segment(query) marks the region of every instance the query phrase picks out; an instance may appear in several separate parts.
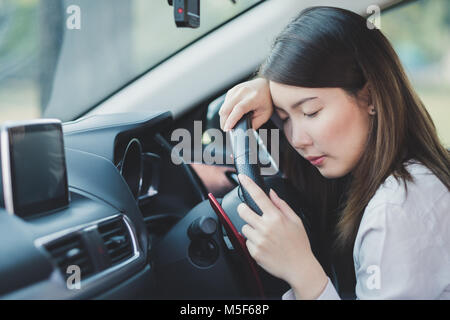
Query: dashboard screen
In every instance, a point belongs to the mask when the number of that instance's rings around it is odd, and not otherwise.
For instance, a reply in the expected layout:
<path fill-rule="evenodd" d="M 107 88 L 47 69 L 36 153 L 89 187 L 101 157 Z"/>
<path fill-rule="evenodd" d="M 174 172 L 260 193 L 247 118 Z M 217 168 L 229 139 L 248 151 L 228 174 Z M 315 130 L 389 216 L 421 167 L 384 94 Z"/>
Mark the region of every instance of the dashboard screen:
<path fill-rule="evenodd" d="M 11 187 L 14 214 L 23 217 L 28 217 L 32 215 L 53 210 L 67 206 L 69 201 L 68 196 L 68 191 L 67 174 L 63 138 L 61 123 L 46 123 L 12 127 L 8 129 Z"/>

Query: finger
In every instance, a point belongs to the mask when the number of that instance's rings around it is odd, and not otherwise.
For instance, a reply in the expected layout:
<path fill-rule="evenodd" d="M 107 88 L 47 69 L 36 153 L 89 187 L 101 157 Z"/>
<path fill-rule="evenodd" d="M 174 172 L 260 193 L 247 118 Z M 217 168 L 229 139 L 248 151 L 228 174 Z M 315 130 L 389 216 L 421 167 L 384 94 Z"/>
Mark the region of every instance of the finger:
<path fill-rule="evenodd" d="M 254 201 L 263 212 L 265 214 L 272 215 L 273 211 L 277 211 L 277 207 L 273 203 L 272 201 L 256 183 L 251 179 L 247 176 L 239 173 L 238 178 L 241 184 L 247 191 L 250 195 Z"/>
<path fill-rule="evenodd" d="M 270 119 L 270 116 L 268 119 L 267 116 L 263 113 L 257 114 L 256 111 L 255 111 L 252 117 L 252 128 L 255 130 L 259 129 L 260 127 Z"/>
<path fill-rule="evenodd" d="M 225 122 L 227 119 L 229 114 L 232 110 L 232 107 L 236 104 L 231 104 L 230 101 L 233 97 L 231 95 L 227 94 L 227 95 L 218 113 L 219 113 L 220 119 L 220 127 L 223 131 Z"/>
<path fill-rule="evenodd" d="M 249 100 L 242 100 L 237 104 L 235 105 L 224 124 L 224 130 L 227 131 L 233 128 L 236 123 L 242 118 L 242 116 L 252 110 L 252 105 Z"/>
<path fill-rule="evenodd" d="M 219 111 L 220 119 L 220 127 L 223 131 L 224 130 L 224 126 L 228 117 L 231 112 L 233 108 L 239 101 L 236 97 L 235 97 L 234 101 L 229 101 L 233 98 L 229 98 L 227 102 L 226 100 Z"/>
<path fill-rule="evenodd" d="M 255 244 L 251 240 L 247 240 L 246 243 L 247 248 L 250 254 L 255 261 L 258 262 L 259 257 L 258 254 L 258 250 Z"/>
<path fill-rule="evenodd" d="M 235 95 L 233 89 L 231 89 L 227 94 L 223 103 L 219 111 L 221 126 L 222 131 L 224 129 L 224 125 L 229 115 L 232 111 L 235 105 L 239 103 L 242 99 L 243 98 L 236 94 Z"/>
<path fill-rule="evenodd" d="M 238 205 L 237 210 L 240 217 L 253 228 L 256 229 L 261 229 L 262 219 L 259 215 L 249 208 L 245 203 L 242 203 Z"/>
<path fill-rule="evenodd" d="M 270 190 L 269 194 L 270 198 L 275 205 L 284 215 L 285 216 L 292 221 L 297 220 L 298 216 L 297 215 L 287 203 L 287 202 L 281 199 L 273 189 L 270 189 Z"/>
<path fill-rule="evenodd" d="M 226 119 L 224 116 L 220 116 L 220 127 L 223 132 L 224 130 L 223 131 L 224 127 L 224 126 Z"/>
<path fill-rule="evenodd" d="M 242 234 L 247 238 L 247 240 L 251 241 L 252 243 L 256 243 L 260 240 L 261 236 L 258 232 L 258 231 L 251 227 L 251 226 L 247 224 L 243 226 L 241 230 Z"/>

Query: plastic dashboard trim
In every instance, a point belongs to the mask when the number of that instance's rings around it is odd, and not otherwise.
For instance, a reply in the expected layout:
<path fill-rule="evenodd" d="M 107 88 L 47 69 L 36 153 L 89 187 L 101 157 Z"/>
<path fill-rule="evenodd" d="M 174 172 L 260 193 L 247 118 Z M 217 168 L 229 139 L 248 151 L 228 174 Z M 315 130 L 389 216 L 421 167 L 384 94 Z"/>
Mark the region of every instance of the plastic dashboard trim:
<path fill-rule="evenodd" d="M 36 239 L 34 243 L 37 249 L 47 251 L 44 246 L 46 245 L 74 233 L 82 231 L 84 232 L 98 228 L 98 225 L 104 222 L 120 217 L 124 221 L 131 236 L 133 247 L 133 256 L 126 260 L 114 266 L 112 266 L 103 270 L 98 273 L 91 276 L 86 279 L 81 281 L 81 285 L 84 286 L 93 283 L 116 271 L 122 268 L 136 260 L 143 254 L 142 250 L 137 239 L 136 233 L 132 223 L 128 217 L 120 213 L 82 225 L 73 227 Z M 52 262 L 53 267 L 58 270 L 57 266 Z"/>

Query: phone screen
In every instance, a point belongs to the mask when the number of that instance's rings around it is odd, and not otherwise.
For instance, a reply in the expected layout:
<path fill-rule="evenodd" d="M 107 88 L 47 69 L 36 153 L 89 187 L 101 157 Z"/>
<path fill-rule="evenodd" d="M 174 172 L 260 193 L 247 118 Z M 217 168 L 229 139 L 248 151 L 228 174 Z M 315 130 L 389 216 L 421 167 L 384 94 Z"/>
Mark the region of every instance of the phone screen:
<path fill-rule="evenodd" d="M 22 217 L 28 217 L 35 214 L 53 210 L 64 207 L 68 205 L 68 192 L 67 173 L 62 130 L 61 124 L 53 123 L 51 124 L 43 124 L 13 127 L 8 129 L 10 158 L 11 188 L 15 214 Z"/>

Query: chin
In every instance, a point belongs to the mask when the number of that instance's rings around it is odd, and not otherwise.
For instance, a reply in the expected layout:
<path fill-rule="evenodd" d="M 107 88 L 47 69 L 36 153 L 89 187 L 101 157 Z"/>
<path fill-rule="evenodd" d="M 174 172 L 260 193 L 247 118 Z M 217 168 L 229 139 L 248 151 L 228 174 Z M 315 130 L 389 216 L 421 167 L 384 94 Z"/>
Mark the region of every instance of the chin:
<path fill-rule="evenodd" d="M 346 175 L 348 173 L 341 170 L 333 170 L 325 166 L 323 167 L 318 167 L 318 169 L 322 176 L 328 179 L 334 179 L 342 177 Z"/>

